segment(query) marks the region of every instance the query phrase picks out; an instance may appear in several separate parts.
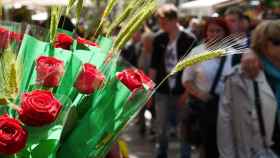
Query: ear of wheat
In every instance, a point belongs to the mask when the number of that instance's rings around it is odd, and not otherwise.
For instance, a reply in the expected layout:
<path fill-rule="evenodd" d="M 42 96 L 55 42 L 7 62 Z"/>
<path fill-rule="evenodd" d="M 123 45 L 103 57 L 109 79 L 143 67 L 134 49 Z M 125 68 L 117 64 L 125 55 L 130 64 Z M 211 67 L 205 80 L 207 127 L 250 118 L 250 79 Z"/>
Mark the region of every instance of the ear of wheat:
<path fill-rule="evenodd" d="M 205 43 L 206 46 L 208 51 L 193 55 L 192 54 L 186 55 L 184 56 L 182 60 L 179 61 L 173 69 L 170 74 L 173 75 L 178 72 L 183 70 L 195 64 L 197 64 L 205 61 L 224 56 L 235 54 L 246 53 L 248 48 L 246 47 L 245 43 L 247 39 L 245 38 L 243 34 L 234 34 L 229 36 L 228 36 L 221 40 L 215 40 L 208 42 Z"/>

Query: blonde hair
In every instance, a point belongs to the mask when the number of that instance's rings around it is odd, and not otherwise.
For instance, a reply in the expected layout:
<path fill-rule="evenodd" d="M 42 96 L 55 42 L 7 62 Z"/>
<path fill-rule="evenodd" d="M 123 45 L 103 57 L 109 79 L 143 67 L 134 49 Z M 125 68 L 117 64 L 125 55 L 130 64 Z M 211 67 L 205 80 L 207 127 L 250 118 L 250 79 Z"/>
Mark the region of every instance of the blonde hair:
<path fill-rule="evenodd" d="M 154 33 L 149 31 L 147 31 L 142 35 L 142 39 L 143 41 L 146 40 L 150 40 L 152 42 L 154 38 Z"/>
<path fill-rule="evenodd" d="M 275 38 L 280 38 L 280 20 L 267 20 L 258 25 L 256 29 L 253 31 L 251 43 L 251 48 L 258 54 L 262 53 L 262 50 L 263 52 L 266 46 L 267 42 L 267 41 L 272 40 L 270 39 L 277 37 Z"/>

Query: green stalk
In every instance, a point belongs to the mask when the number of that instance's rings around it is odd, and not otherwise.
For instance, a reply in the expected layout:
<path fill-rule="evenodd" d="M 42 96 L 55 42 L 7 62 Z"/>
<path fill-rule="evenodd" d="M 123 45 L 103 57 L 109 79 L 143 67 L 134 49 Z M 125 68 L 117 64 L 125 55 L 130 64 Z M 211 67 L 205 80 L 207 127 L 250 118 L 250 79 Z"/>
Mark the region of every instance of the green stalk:
<path fill-rule="evenodd" d="M 106 36 L 110 36 L 115 28 L 127 18 L 131 13 L 134 9 L 138 9 L 144 2 L 146 0 L 134 0 L 129 3 L 129 4 L 121 14 L 117 16 L 116 20 L 114 20 L 112 24 L 111 24 L 109 28 Z"/>
<path fill-rule="evenodd" d="M 70 12 L 70 11 L 73 7 L 76 1 L 77 0 L 68 0 L 68 4 L 66 10 L 66 14 L 64 15 L 68 16 Z"/>
<path fill-rule="evenodd" d="M 78 0 L 77 7 L 76 6 L 77 18 L 77 24 L 78 24 L 80 19 L 81 13 L 83 6 L 83 0 Z"/>
<path fill-rule="evenodd" d="M 153 1 L 152 1 L 147 4 L 133 17 L 132 18 L 127 24 L 121 31 L 117 37 L 114 43 L 114 49 L 118 50 L 122 47 L 123 43 L 123 41 L 126 41 L 129 36 L 133 34 L 136 30 L 140 28 L 140 27 L 145 21 L 154 11 L 156 7 L 156 3 Z M 125 39 L 125 40 L 122 39 L 126 38 Z"/>
<path fill-rule="evenodd" d="M 101 31 L 104 24 L 105 20 L 109 15 L 111 12 L 117 1 L 118 0 L 110 0 L 110 1 L 106 7 L 101 18 L 101 20 L 97 29 L 94 36 L 96 39 L 96 37 Z"/>
<path fill-rule="evenodd" d="M 51 16 L 50 31 L 50 42 L 53 43 L 54 43 L 55 36 L 57 29 L 60 17 L 61 17 L 62 7 L 60 6 L 53 6 L 51 9 Z"/>
<path fill-rule="evenodd" d="M 141 15 L 137 21 L 130 27 L 129 28 L 127 32 L 126 30 L 126 34 L 121 39 L 119 43 L 117 43 L 116 47 L 115 47 L 117 51 L 115 52 L 119 52 L 118 50 L 122 49 L 127 42 L 132 36 L 135 31 L 139 30 L 139 29 L 148 18 L 152 15 L 155 10 L 156 6 L 154 5 L 150 6 L 147 10 L 143 10 L 141 13 Z"/>

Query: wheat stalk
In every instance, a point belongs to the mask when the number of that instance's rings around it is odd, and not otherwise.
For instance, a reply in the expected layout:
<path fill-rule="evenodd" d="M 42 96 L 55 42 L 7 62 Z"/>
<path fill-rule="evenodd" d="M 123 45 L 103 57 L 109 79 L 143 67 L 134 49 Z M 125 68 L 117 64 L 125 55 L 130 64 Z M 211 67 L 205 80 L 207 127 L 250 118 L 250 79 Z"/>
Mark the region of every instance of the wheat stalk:
<path fill-rule="evenodd" d="M 7 86 L 8 88 L 7 93 L 8 91 L 8 96 L 12 98 L 15 98 L 18 92 L 17 81 L 16 67 L 15 63 L 13 63 L 9 66 L 11 66 L 10 69 L 9 73 L 8 71 L 8 76 L 7 80 L 8 80 Z"/>
<path fill-rule="evenodd" d="M 77 18 L 77 24 L 78 24 L 80 19 L 81 13 L 83 6 L 83 0 L 78 0 L 77 7 L 76 6 Z"/>
<path fill-rule="evenodd" d="M 135 31 L 140 30 L 138 29 L 142 26 L 146 19 L 152 15 L 155 9 L 155 5 L 154 7 L 152 7 L 147 10 L 143 11 L 142 15 L 139 18 L 130 28 L 126 33 L 124 37 L 121 40 L 116 47 L 116 50 L 118 50 L 122 49 L 127 41 L 130 39 Z M 116 51 L 118 52 L 120 51 Z"/>
<path fill-rule="evenodd" d="M 154 0 L 152 0 L 145 4 L 137 14 L 133 17 L 131 19 L 121 31 L 118 35 L 114 43 L 113 49 L 117 50 L 116 52 L 121 49 L 124 43 L 126 43 L 131 36 L 145 21 L 148 17 L 152 15 L 156 8 L 156 4 Z"/>
<path fill-rule="evenodd" d="M 70 12 L 70 11 L 73 7 L 76 1 L 77 0 L 68 0 L 68 5 L 67 6 L 65 15 L 68 16 Z"/>
<path fill-rule="evenodd" d="M 196 64 L 209 60 L 220 57 L 228 55 L 244 53 L 246 53 L 248 48 L 243 44 L 246 40 L 246 38 L 241 34 L 233 34 L 222 39 L 218 39 L 208 42 L 206 42 L 207 50 L 209 51 L 202 53 L 188 56 L 184 56 L 183 60 L 179 61 L 176 65 L 172 70 L 170 74 L 173 75 L 178 72 L 184 70 L 184 69 L 193 65 Z"/>
<path fill-rule="evenodd" d="M 110 0 L 108 4 L 105 9 L 101 18 L 101 20 L 97 29 L 94 36 L 95 37 L 99 34 L 104 24 L 106 18 L 108 17 L 116 3 L 117 3 L 117 0 Z"/>
<path fill-rule="evenodd" d="M 62 7 L 60 6 L 53 6 L 51 9 L 51 16 L 50 31 L 50 42 L 53 43 L 54 41 L 55 36 L 57 29 L 60 17 L 61 17 Z"/>
<path fill-rule="evenodd" d="M 177 63 L 175 67 L 172 69 L 171 74 L 172 75 L 173 75 L 178 72 L 184 70 L 184 69 L 193 65 L 199 63 L 209 60 L 219 57 L 224 56 L 225 54 L 225 50 L 221 49 L 218 50 L 210 51 L 203 53 L 194 55 L 190 57 L 187 57 L 181 61 Z"/>
<path fill-rule="evenodd" d="M 123 12 L 120 13 L 112 23 L 109 28 L 106 36 L 110 36 L 115 28 L 127 18 L 133 11 L 133 10 L 137 9 L 142 5 L 145 0 L 132 0 L 128 5 Z"/>

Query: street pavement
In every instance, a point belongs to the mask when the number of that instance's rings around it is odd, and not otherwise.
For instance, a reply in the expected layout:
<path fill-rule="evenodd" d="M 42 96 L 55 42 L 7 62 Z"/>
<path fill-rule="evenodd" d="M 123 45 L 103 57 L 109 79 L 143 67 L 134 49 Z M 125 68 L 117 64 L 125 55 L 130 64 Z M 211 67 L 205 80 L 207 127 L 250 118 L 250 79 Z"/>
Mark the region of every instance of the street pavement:
<path fill-rule="evenodd" d="M 151 135 L 147 134 L 145 136 L 141 136 L 138 131 L 138 128 L 134 121 L 132 123 L 128 125 L 128 126 L 122 134 L 121 137 L 124 141 L 125 140 L 128 146 L 129 154 L 130 158 L 155 158 L 155 141 L 153 141 Z M 180 156 L 179 151 L 179 144 L 178 139 L 174 138 L 171 138 L 170 141 L 169 146 L 169 150 L 168 152 L 169 158 L 179 158 Z M 192 150 L 192 158 L 198 158 L 198 154 L 196 150 Z"/>

